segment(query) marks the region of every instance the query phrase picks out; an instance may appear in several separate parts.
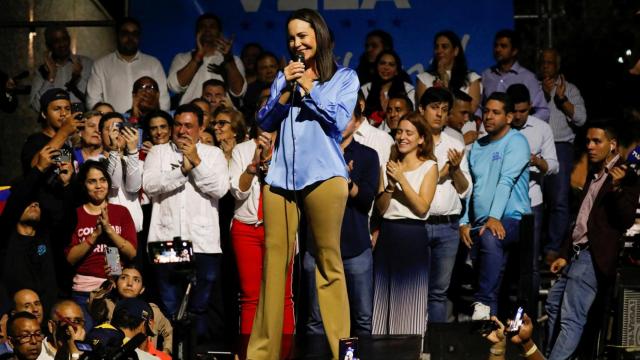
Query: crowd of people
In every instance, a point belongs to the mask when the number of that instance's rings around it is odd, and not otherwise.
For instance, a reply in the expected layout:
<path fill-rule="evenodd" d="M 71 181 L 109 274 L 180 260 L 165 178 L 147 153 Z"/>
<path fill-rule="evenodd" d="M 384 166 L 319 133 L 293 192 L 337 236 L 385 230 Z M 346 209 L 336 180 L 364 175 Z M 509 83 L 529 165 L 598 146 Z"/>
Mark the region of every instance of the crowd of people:
<path fill-rule="evenodd" d="M 239 57 L 233 54 L 233 41 L 222 36 L 222 20 L 209 12 L 196 19 L 193 49 L 175 55 L 167 75 L 157 58 L 139 51 L 141 23 L 129 17 L 116 24 L 117 50 L 97 60 L 71 53 L 69 32 L 56 24 L 44 31 L 49 54 L 33 76 L 30 101 L 43 128 L 27 138 L 21 153 L 22 176 L 15 182 L 1 218 L 2 246 L 0 352 L 22 359 L 78 359 L 83 351 L 76 341 L 107 347 L 144 334 L 145 340 L 136 351 L 140 359 L 169 359 L 173 351 L 173 327 L 188 282 L 180 265 L 152 265 L 147 245 L 179 239 L 192 243 L 194 284 L 187 307 L 200 343 L 211 341 L 216 329 L 235 329 L 252 340 L 239 356 L 254 359 L 277 359 L 282 336 L 302 332 L 327 335 L 335 359 L 338 337 L 425 333 L 429 324 L 453 321 L 448 291 L 461 253 L 471 261 L 476 281 L 470 320 L 496 320 L 507 260 L 518 251 L 522 216 L 533 215 L 533 287 L 538 290 L 542 265 L 559 276 L 546 301 L 548 341 L 543 351 L 530 343 L 532 322 L 526 315 L 522 337 L 511 341 L 524 344 L 523 354 L 529 358 L 569 359 L 578 347 L 591 307 L 615 274 L 619 240 L 634 223 L 640 195 L 638 177 L 624 162 L 638 142 L 638 132 L 620 130 L 621 119 L 589 119 L 579 89 L 563 77 L 559 50 L 541 50 L 538 72 L 522 67 L 517 58 L 522 45 L 516 32 L 508 29 L 495 33 L 493 52 L 496 64 L 478 74 L 470 69 L 458 34 L 446 29 L 433 37 L 434 58 L 429 68 L 413 82 L 402 67 L 401 55 L 394 51 L 392 37 L 382 29 L 369 32 L 357 70 L 336 66 L 331 35 L 319 13 L 300 9 L 287 22 L 288 46 L 292 57 L 299 53 L 303 61 L 283 61 L 267 50 L 269 44 L 247 43 Z M 220 282 L 232 283 L 239 317 L 225 324 Z M 505 340 L 499 320 L 499 331 L 490 334 L 491 356 L 503 356 Z M 293 307 L 303 293 L 306 310 Z M 292 286 L 296 270 L 303 286 Z M 587 143 L 584 150 L 573 143 Z"/>

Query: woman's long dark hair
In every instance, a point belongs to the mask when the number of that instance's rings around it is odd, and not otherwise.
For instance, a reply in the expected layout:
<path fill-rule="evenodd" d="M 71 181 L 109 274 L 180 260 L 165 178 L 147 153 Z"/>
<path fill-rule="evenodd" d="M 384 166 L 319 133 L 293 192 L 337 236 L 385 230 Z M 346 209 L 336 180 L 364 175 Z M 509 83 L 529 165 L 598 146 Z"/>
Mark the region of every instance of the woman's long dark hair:
<path fill-rule="evenodd" d="M 468 85 L 467 74 L 468 76 L 468 68 L 466 59 L 460 39 L 453 31 L 448 30 L 444 30 L 437 33 L 436 34 L 433 41 L 434 47 L 438 38 L 443 37 L 448 39 L 454 49 L 457 48 L 459 53 L 455 56 L 448 87 L 451 91 L 460 89 Z M 434 76 L 438 76 L 438 64 L 434 55 L 434 59 L 429 67 L 428 72 Z"/>
<path fill-rule="evenodd" d="M 300 20 L 309 23 L 315 32 L 317 46 L 315 55 L 317 72 L 318 70 L 318 81 L 322 83 L 330 80 L 333 75 L 337 70 L 337 66 L 335 62 L 333 51 L 334 43 L 329 29 L 324 19 L 317 11 L 308 8 L 304 8 L 295 11 L 290 15 L 286 23 L 287 45 L 289 40 L 288 29 L 288 24 L 293 20 Z"/>
<path fill-rule="evenodd" d="M 384 83 L 377 71 L 377 65 L 381 60 L 384 55 L 391 55 L 396 63 L 397 73 L 391 80 L 391 86 L 388 92 L 388 98 L 390 99 L 394 97 L 403 95 L 406 96 L 406 92 L 403 78 L 401 74 L 402 72 L 402 64 L 399 56 L 394 50 L 383 50 L 378 56 L 375 61 L 376 69 L 369 93 L 368 94 L 365 103 L 365 115 L 369 116 L 372 113 L 378 111 L 384 111 L 380 102 L 380 92 Z"/>

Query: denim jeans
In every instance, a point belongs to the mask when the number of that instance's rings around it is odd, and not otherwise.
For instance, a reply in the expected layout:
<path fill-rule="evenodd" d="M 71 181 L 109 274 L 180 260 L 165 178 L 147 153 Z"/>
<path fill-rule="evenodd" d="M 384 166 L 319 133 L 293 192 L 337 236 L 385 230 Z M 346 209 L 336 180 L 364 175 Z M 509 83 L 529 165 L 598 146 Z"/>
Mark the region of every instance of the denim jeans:
<path fill-rule="evenodd" d="M 364 336 L 371 335 L 372 325 L 373 299 L 373 263 L 372 250 L 368 249 L 356 257 L 347 259 L 343 259 L 343 263 L 345 275 L 351 315 L 351 333 L 355 336 Z M 316 264 L 313 256 L 307 252 L 304 256 L 303 264 L 308 286 L 307 290 L 309 303 L 309 316 L 306 327 L 307 333 L 313 335 L 324 334 L 324 330 L 317 297 L 317 292 L 315 278 L 315 270 Z"/>
<path fill-rule="evenodd" d="M 477 270 L 478 276 L 478 288 L 474 296 L 475 301 L 491 307 L 491 315 L 497 315 L 497 300 L 508 256 L 508 252 L 510 245 L 517 243 L 519 238 L 519 228 L 520 220 L 511 218 L 503 218 L 501 221 L 506 233 L 505 238 L 501 240 L 494 236 L 489 230 L 485 230 L 482 235 L 478 234 L 480 229 L 474 229 L 471 234 L 474 243 L 473 256 L 474 266 Z"/>
<path fill-rule="evenodd" d="M 556 142 L 555 144 L 559 165 L 559 174 L 549 175 L 544 178 L 544 200 L 547 205 L 549 217 L 547 237 L 548 241 L 544 248 L 545 253 L 552 250 L 558 252 L 567 234 L 570 218 L 569 207 L 570 185 L 571 174 L 573 167 L 573 144 L 568 142 Z"/>
<path fill-rule="evenodd" d="M 549 360 L 569 359 L 575 351 L 580 341 L 590 308 L 594 301 L 598 290 L 598 284 L 591 254 L 588 249 L 580 252 L 564 270 L 562 275 L 549 292 L 545 308 L 548 315 L 548 339 L 550 339 L 547 350 Z"/>
<path fill-rule="evenodd" d="M 196 283 L 191 292 L 188 309 L 195 317 L 195 324 L 198 335 L 207 333 L 207 328 L 205 315 L 209 299 L 214 283 L 219 277 L 221 261 L 221 254 L 214 254 L 196 253 L 194 257 L 195 259 L 195 271 Z M 168 318 L 172 318 L 177 313 L 187 284 L 187 278 L 183 275 L 176 272 L 174 265 L 161 265 L 156 267 L 157 281 L 161 299 L 166 309 Z"/>
<path fill-rule="evenodd" d="M 460 240 L 459 233 L 459 221 L 454 222 L 439 224 L 431 224 L 427 223 L 425 226 L 428 234 L 428 242 L 430 250 L 429 265 L 428 308 L 428 322 L 447 322 L 447 294 Z"/>

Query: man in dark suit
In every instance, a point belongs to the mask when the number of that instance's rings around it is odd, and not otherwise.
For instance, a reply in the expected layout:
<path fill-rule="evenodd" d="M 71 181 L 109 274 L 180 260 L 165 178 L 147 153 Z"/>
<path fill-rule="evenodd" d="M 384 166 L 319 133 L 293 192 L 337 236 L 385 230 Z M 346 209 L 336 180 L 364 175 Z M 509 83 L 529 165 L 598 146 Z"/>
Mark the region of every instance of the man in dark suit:
<path fill-rule="evenodd" d="M 618 137 L 612 125 L 606 122 L 597 122 L 587 126 L 587 149 L 590 168 L 586 184 L 581 195 L 580 207 L 572 233 L 565 241 L 558 259 L 551 264 L 551 272 L 556 273 L 562 271 L 562 275 L 549 292 L 546 309 L 549 316 L 548 359 L 569 359 L 575 351 L 581 338 L 589 310 L 595 300 L 598 290 L 602 290 L 607 282 L 611 283 L 615 275 L 619 241 L 625 231 L 633 224 L 640 191 L 637 175 L 631 171 L 627 171 L 627 167 L 617 151 Z"/>

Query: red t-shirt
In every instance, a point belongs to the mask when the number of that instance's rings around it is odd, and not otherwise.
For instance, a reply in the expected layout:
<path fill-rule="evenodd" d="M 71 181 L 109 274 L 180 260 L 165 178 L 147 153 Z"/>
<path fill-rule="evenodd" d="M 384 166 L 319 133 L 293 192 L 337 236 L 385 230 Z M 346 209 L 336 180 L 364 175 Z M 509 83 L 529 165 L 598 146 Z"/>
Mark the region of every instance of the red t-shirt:
<path fill-rule="evenodd" d="M 102 278 L 107 278 L 105 271 L 106 258 L 105 256 L 107 247 L 115 246 L 104 232 L 97 240 L 92 252 L 87 254 L 80 262 L 76 264 L 76 273 L 81 275 L 92 276 Z M 113 204 L 108 204 L 107 210 L 110 224 L 117 233 L 137 248 L 136 229 L 129 211 L 124 206 Z M 81 243 L 92 234 L 96 227 L 98 216 L 87 213 L 83 205 L 76 209 L 77 215 L 77 224 L 72 237 L 70 245 L 64 251 L 67 256 L 72 247 Z"/>

